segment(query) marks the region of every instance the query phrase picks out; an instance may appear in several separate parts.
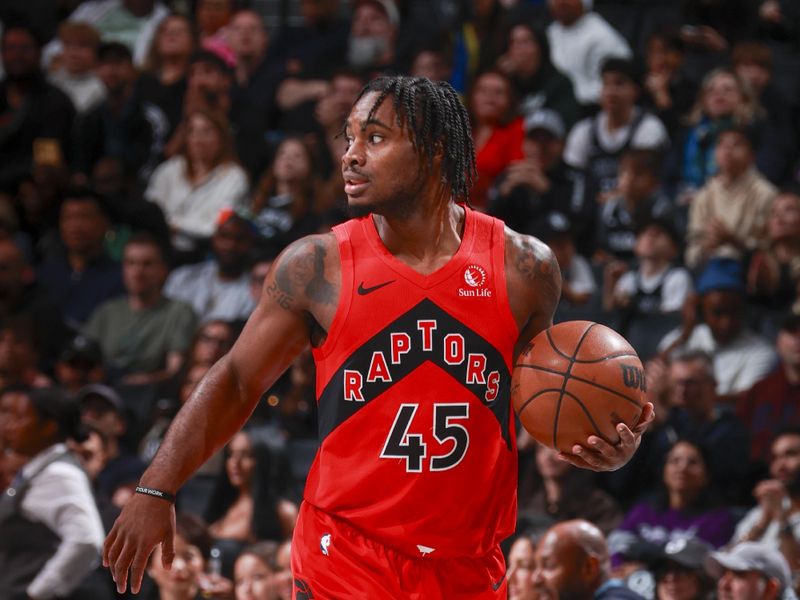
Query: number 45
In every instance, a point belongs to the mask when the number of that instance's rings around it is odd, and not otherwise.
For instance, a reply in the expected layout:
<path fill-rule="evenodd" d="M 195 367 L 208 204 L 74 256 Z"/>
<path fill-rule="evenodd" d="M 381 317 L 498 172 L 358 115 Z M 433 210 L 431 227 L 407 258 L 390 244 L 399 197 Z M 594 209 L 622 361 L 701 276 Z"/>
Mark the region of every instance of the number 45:
<path fill-rule="evenodd" d="M 451 421 L 469 418 L 469 404 L 450 404 L 440 403 L 433 406 L 433 436 L 439 444 L 445 444 L 449 439 L 454 442 L 452 449 L 447 454 L 430 457 L 430 471 L 449 470 L 459 464 L 465 455 L 469 444 L 469 434 L 465 426 Z M 401 458 L 406 460 L 406 472 L 423 472 L 423 461 L 427 455 L 427 445 L 420 434 L 409 434 L 408 430 L 419 407 L 419 404 L 401 404 L 380 456 L 382 458 Z"/>

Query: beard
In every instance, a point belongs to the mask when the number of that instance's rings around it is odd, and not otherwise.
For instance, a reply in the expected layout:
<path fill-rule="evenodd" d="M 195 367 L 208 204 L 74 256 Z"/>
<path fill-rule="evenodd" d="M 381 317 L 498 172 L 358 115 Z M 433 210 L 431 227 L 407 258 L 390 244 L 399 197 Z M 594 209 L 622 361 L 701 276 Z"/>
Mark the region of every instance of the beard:
<path fill-rule="evenodd" d="M 393 190 L 389 196 L 363 204 L 354 204 L 348 201 L 347 206 L 347 213 L 352 218 L 360 218 L 373 213 L 381 216 L 398 220 L 404 220 L 416 212 L 422 202 L 422 191 L 427 181 L 428 172 L 422 167 L 413 181 L 397 190 Z"/>

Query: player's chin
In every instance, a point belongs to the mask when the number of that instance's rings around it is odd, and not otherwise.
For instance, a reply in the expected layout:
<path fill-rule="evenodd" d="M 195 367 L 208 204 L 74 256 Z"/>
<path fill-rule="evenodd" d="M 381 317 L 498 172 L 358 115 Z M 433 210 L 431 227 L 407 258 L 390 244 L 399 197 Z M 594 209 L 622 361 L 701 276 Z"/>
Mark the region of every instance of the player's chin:
<path fill-rule="evenodd" d="M 348 195 L 347 200 L 347 209 L 351 217 L 362 217 L 367 215 L 374 211 L 375 203 L 371 201 L 369 195 L 365 194 L 361 194 L 357 195 Z"/>

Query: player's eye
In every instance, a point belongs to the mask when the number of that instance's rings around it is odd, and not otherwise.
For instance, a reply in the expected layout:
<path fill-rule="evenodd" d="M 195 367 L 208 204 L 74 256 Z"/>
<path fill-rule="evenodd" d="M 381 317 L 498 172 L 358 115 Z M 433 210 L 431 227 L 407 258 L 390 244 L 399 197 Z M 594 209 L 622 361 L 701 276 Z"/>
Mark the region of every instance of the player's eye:
<path fill-rule="evenodd" d="M 369 139 L 370 143 L 377 143 L 383 140 L 385 138 L 381 135 L 376 133 L 373 133 L 369 135 Z"/>

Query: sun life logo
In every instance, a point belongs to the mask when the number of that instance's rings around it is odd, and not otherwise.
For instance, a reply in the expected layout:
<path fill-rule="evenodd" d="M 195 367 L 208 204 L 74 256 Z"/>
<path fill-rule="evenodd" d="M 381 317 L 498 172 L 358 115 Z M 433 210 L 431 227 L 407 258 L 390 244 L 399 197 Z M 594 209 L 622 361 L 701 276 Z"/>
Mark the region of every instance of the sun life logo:
<path fill-rule="evenodd" d="M 486 281 L 486 272 L 482 267 L 473 264 L 466 267 L 464 274 L 464 280 L 469 286 L 475 288 L 482 287 Z"/>

